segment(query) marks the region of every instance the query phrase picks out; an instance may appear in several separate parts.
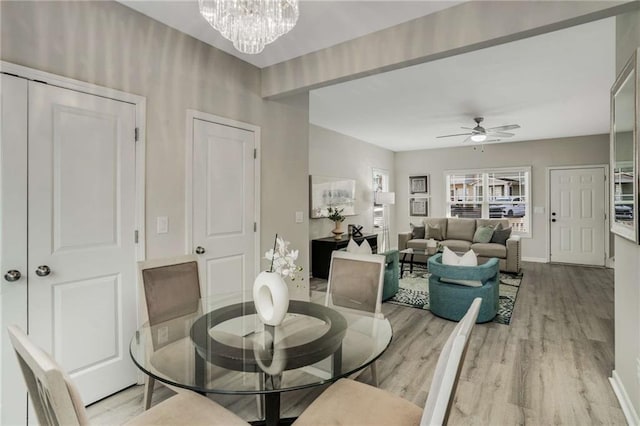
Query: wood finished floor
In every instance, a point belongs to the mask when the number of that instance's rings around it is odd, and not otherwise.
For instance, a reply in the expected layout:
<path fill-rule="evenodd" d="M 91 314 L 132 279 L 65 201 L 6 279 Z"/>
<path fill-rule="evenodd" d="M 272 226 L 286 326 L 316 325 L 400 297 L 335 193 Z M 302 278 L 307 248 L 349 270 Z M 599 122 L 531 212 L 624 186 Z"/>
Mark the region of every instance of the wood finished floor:
<path fill-rule="evenodd" d="M 614 364 L 613 344 L 614 320 L 613 270 L 560 265 L 524 263 L 524 275 L 510 326 L 494 323 L 480 324 L 475 327 L 460 381 L 449 425 L 547 425 L 626 424 L 624 416 L 608 381 Z M 379 387 L 423 406 L 426 399 L 433 371 L 441 348 L 455 324 L 433 316 L 430 312 L 385 303 L 382 309 L 392 324 L 394 332 L 393 343 L 378 362 Z M 135 386 L 88 407 L 92 424 L 120 424 L 142 411 L 142 386 Z M 317 396 L 322 389 L 284 393 L 282 403 L 283 416 L 296 415 Z M 215 400 L 247 419 L 256 419 L 256 403 L 253 397 L 211 396 Z M 163 387 L 157 387 L 154 393 L 154 403 L 171 396 L 172 392 Z M 368 368 L 358 379 L 367 383 L 370 378 Z"/>

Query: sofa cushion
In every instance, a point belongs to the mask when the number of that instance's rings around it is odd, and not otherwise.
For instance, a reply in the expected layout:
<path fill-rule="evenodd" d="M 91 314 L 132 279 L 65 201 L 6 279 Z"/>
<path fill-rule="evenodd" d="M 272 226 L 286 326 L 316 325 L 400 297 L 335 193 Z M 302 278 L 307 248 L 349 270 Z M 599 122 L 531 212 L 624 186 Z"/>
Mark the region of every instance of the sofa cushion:
<path fill-rule="evenodd" d="M 476 219 L 464 219 L 450 218 L 448 219 L 446 236 L 447 240 L 463 240 L 471 242 L 475 233 L 476 223 Z"/>
<path fill-rule="evenodd" d="M 411 227 L 412 239 L 424 239 L 425 237 L 425 226 L 421 226 L 415 225 L 411 223 L 410 226 Z"/>
<path fill-rule="evenodd" d="M 506 219 L 476 219 L 476 226 L 487 226 L 487 225 L 496 227 L 496 225 L 501 224 L 503 229 L 506 228 L 510 227 L 509 221 Z"/>
<path fill-rule="evenodd" d="M 430 226 L 429 225 L 433 226 L 437 226 L 440 228 L 441 232 L 442 239 L 445 239 L 447 236 L 447 229 L 448 219 L 446 218 L 426 218 L 422 220 L 426 227 Z M 426 239 L 430 238 L 427 234 Z"/>
<path fill-rule="evenodd" d="M 494 231 L 492 238 L 490 242 L 500 244 L 506 246 L 506 242 L 510 237 L 512 232 L 512 228 L 505 228 L 507 229 L 502 229 Z"/>
<path fill-rule="evenodd" d="M 471 249 L 480 256 L 487 257 L 506 258 L 507 254 L 506 246 L 501 244 L 493 243 L 475 243 L 471 245 Z"/>
<path fill-rule="evenodd" d="M 485 226 L 478 226 L 474 234 L 473 241 L 475 243 L 488 243 L 491 241 L 494 231 L 494 227 L 490 225 Z"/>
<path fill-rule="evenodd" d="M 429 224 L 428 226 L 427 224 L 427 231 L 425 235 L 426 240 L 427 239 L 432 239 L 440 241 L 444 239 L 443 236 L 443 231 L 440 225 L 433 225 Z"/>
<path fill-rule="evenodd" d="M 413 239 L 408 241 L 407 242 L 407 248 L 420 249 L 426 249 L 427 247 L 427 241 L 429 240 L 423 239 Z"/>
<path fill-rule="evenodd" d="M 447 247 L 453 251 L 460 252 L 464 252 L 468 251 L 471 247 L 472 244 L 470 240 L 466 241 L 462 240 L 451 240 L 447 239 L 447 240 L 442 241 L 442 245 L 446 246 Z"/>

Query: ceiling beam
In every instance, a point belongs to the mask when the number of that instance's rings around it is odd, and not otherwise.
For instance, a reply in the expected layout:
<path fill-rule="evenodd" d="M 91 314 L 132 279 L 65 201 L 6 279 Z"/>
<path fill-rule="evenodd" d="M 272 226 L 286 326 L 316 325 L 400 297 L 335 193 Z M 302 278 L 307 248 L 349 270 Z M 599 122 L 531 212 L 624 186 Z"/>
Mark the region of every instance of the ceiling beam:
<path fill-rule="evenodd" d="M 268 99 L 275 99 L 338 83 L 497 45 L 617 15 L 635 9 L 640 9 L 640 0 L 628 1 L 471 1 L 401 24 L 261 69 L 262 97 Z M 329 22 L 326 30 L 330 30 Z"/>

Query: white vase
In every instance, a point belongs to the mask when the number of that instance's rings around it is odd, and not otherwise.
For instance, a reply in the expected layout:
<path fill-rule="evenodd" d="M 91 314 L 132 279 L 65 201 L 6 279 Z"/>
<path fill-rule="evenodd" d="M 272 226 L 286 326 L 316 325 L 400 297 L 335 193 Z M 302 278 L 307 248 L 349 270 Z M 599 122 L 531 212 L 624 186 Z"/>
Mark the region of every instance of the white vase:
<path fill-rule="evenodd" d="M 282 322 L 287 312 L 289 303 L 289 297 L 287 285 L 279 273 L 264 271 L 259 274 L 254 281 L 253 292 L 253 297 L 256 311 L 261 320 L 264 324 L 276 326 Z"/>

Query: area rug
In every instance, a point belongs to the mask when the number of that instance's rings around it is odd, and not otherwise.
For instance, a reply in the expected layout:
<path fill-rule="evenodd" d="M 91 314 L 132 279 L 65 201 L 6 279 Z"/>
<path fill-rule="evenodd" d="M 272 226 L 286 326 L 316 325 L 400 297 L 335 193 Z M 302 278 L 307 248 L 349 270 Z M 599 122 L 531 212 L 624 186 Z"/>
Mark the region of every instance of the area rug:
<path fill-rule="evenodd" d="M 420 309 L 429 310 L 429 302 L 428 281 L 429 273 L 424 271 L 415 271 L 411 274 L 405 273 L 399 284 L 400 287 L 398 293 L 391 299 L 387 302 Z M 522 274 L 512 274 L 500 273 L 499 300 L 499 307 L 498 312 L 493 321 L 502 324 L 508 325 L 510 323 L 517 295 L 522 279 Z"/>

